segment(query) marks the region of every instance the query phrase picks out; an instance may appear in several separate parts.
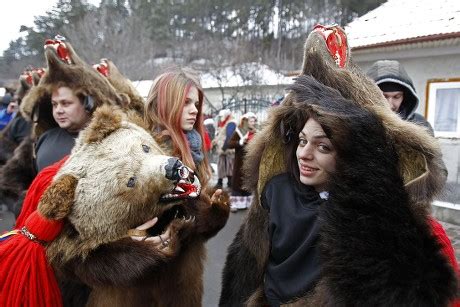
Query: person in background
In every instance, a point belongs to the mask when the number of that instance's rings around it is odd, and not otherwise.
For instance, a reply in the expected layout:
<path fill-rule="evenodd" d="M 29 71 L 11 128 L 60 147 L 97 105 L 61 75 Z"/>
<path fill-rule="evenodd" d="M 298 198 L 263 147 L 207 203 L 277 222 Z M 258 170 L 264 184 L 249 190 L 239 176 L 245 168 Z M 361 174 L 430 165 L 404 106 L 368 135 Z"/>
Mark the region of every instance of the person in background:
<path fill-rule="evenodd" d="M 374 80 L 374 81 L 381 90 L 384 96 L 388 102 L 392 111 L 398 114 L 403 119 L 425 127 L 430 135 L 434 137 L 434 131 L 430 123 L 420 114 L 416 113 L 416 110 L 419 104 L 419 99 L 416 93 L 412 80 L 401 63 L 395 60 L 379 60 L 372 65 L 367 72 L 368 77 Z M 447 181 L 448 171 L 443 161 L 442 160 L 445 177 Z"/>
<path fill-rule="evenodd" d="M 401 63 L 395 60 L 379 60 L 372 65 L 367 72 L 367 75 L 374 80 L 378 87 L 381 89 L 384 96 L 387 100 L 393 112 L 397 113 L 402 119 L 421 125 L 427 128 L 431 135 L 435 135 L 433 129 L 429 122 L 421 115 L 416 112 L 419 103 L 419 99 L 416 93 L 412 80 Z"/>
<path fill-rule="evenodd" d="M 243 172 L 242 168 L 246 150 L 246 146 L 253 138 L 256 132 L 257 116 L 252 112 L 248 112 L 241 117 L 239 126 L 235 130 L 229 142 L 229 148 L 235 149 L 235 154 L 232 179 L 231 206 L 231 211 L 235 212 L 238 210 L 246 209 L 250 206 L 252 198 L 250 193 L 243 188 Z"/>
<path fill-rule="evenodd" d="M 187 68 L 178 68 L 168 71 L 156 77 L 149 92 L 144 111 L 144 122 L 167 155 L 174 156 L 180 159 L 183 163 L 194 171 L 202 187 L 202 194 L 210 191 L 206 189 L 211 175 L 210 167 L 206 153 L 206 142 L 206 133 L 203 122 L 203 111 L 204 93 L 198 78 L 194 71 Z M 156 236 L 149 237 L 149 239 L 160 239 L 160 242 L 167 242 L 166 247 L 172 238 L 169 226 L 164 233 Z M 222 194 L 222 190 L 216 189 L 210 197 L 214 203 Z M 157 222 L 152 220 L 136 228 L 139 229 L 148 229 Z M 201 259 L 192 260 L 198 267 L 202 264 Z M 195 289 L 201 289 L 203 285 L 193 285 Z M 204 280 L 202 275 L 199 280 Z M 193 227 L 198 230 L 201 227 Z M 182 284 L 183 280 L 177 283 Z"/>
<path fill-rule="evenodd" d="M 284 98 L 284 95 L 276 97 L 273 101 L 272 101 L 270 106 L 273 107 L 275 107 L 281 105 L 282 102 Z"/>
<path fill-rule="evenodd" d="M 38 172 L 44 168 L 60 160 L 70 153 L 75 144 L 75 140 L 78 136 L 79 132 L 84 129 L 91 119 L 91 115 L 93 110 L 91 106 L 84 105 L 84 97 L 78 97 L 71 88 L 64 86 L 58 87 L 56 86 L 53 90 L 51 95 L 52 115 L 58 126 L 47 131 L 41 135 L 37 141 L 35 148 L 36 158 L 36 167 Z"/>
<path fill-rule="evenodd" d="M 8 126 L 8 128 L 3 131 L 3 136 L 17 146 L 25 139 L 31 135 L 32 124 L 30 120 L 26 118 L 22 112 L 18 111 L 15 117 L 11 121 Z M 23 99 L 27 95 L 31 88 L 39 83 L 41 77 L 44 75 L 45 71 L 42 67 L 37 69 L 29 70 L 24 71 L 19 77 L 19 85 L 15 92 L 13 96 L 13 101 L 17 103 L 18 108 L 21 108 L 21 104 Z"/>
<path fill-rule="evenodd" d="M 212 118 L 208 118 L 204 120 L 204 124 L 209 136 L 211 141 L 214 140 L 216 133 L 215 123 L 213 119 Z"/>
<path fill-rule="evenodd" d="M 1 99 L 0 110 L 6 109 L 13 98 L 14 90 L 11 90 L 13 89 L 9 87 L 5 87 L 5 93 Z"/>
<path fill-rule="evenodd" d="M 218 188 L 223 188 L 223 180 L 226 176 L 227 180 L 227 187 L 231 189 L 233 171 L 234 157 L 234 149 L 230 149 L 228 144 L 232 135 L 236 127 L 236 123 L 233 119 L 232 112 L 228 109 L 224 109 L 219 112 L 219 120 L 218 125 L 217 134 L 213 142 L 216 147 L 216 149 L 218 156 L 218 181 L 215 187 Z"/>
<path fill-rule="evenodd" d="M 207 153 L 208 160 L 210 164 L 216 162 L 215 153 L 216 153 L 215 146 L 213 146 L 213 141 L 215 137 L 216 132 L 215 123 L 213 119 L 212 118 L 208 118 L 204 120 L 204 123 L 207 134 L 209 138 L 210 143 L 209 145 L 210 147 Z M 213 174 L 217 171 L 211 166 L 211 170 Z"/>
<path fill-rule="evenodd" d="M 0 130 L 3 130 L 8 124 L 16 115 L 18 111 L 18 104 L 16 100 L 10 99 L 10 101 L 7 105 L 7 107 L 1 110 L 0 111 Z"/>
<path fill-rule="evenodd" d="M 31 131 L 31 122 L 25 119 L 20 112 L 16 111 L 16 115 L 14 117 L 10 122 L 9 129 L 5 129 L 5 136 L 12 142 L 18 146 L 26 137 L 30 135 Z M 22 98 L 16 93 L 13 98 L 12 103 L 16 104 L 15 108 L 18 108 L 21 102 Z"/>

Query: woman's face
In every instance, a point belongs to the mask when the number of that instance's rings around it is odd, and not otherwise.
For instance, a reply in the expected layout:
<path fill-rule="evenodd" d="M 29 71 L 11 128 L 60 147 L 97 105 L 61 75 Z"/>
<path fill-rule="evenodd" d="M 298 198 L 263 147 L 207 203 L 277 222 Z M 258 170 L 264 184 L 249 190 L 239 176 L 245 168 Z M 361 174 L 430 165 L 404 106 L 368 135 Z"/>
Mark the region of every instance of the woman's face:
<path fill-rule="evenodd" d="M 190 89 L 186 97 L 185 104 L 182 112 L 181 119 L 181 128 L 185 131 L 191 131 L 194 127 L 197 117 L 198 113 L 199 101 L 199 96 L 198 89 L 194 86 L 190 88 Z"/>
<path fill-rule="evenodd" d="M 254 130 L 256 125 L 256 118 L 254 117 L 249 117 L 248 120 L 248 128 L 252 130 Z"/>
<path fill-rule="evenodd" d="M 316 120 L 309 118 L 303 128 L 299 135 L 299 144 L 297 148 L 296 153 L 300 175 L 300 180 L 302 184 L 313 186 L 317 192 L 325 191 L 327 182 L 329 178 L 329 174 L 335 171 L 336 156 L 336 152 L 330 140 L 326 135 L 322 128 Z"/>

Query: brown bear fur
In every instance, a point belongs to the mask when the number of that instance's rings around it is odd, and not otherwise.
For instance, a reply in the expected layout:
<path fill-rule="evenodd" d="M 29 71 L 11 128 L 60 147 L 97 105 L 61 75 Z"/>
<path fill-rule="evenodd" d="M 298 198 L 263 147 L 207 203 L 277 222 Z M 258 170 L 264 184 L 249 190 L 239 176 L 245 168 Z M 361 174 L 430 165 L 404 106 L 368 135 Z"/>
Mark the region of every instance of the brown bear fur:
<path fill-rule="evenodd" d="M 20 145 L 9 137 L 9 136 L 14 119 L 9 122 L 9 123 L 0 133 L 0 165 L 4 165 L 13 155 L 13 151 Z M 22 74 L 19 78 L 19 86 L 16 91 L 15 94 L 18 100 L 18 104 L 24 97 L 33 85 L 38 83 L 40 77 L 37 73 L 32 71 L 33 72 L 27 72 L 27 74 Z M 22 113 L 18 112 L 15 118 L 18 117 L 23 117 Z M 33 83 L 31 84 L 28 83 L 28 76 L 30 76 Z"/>
<path fill-rule="evenodd" d="M 0 199 L 3 204 L 7 205 L 8 209 L 13 212 L 16 216 L 19 214 L 22 203 L 22 196 L 29 186 L 36 174 L 33 158 L 33 140 L 29 137 L 24 138 L 19 144 L 12 140 L 17 138 L 11 136 L 13 123 L 22 121 L 26 121 L 21 112 L 18 112 L 15 118 L 4 128 L 0 134 L 0 165 L 3 165 L 0 169 Z M 25 96 L 32 86 L 38 84 L 40 77 L 38 71 L 35 70 L 26 72 L 19 77 L 19 86 L 15 94 L 19 103 Z"/>
<path fill-rule="evenodd" d="M 367 108 L 379 116 L 385 124 L 388 133 L 395 143 L 400 156 L 400 169 L 408 191 L 415 202 L 428 207 L 434 197 L 440 193 L 448 176 L 443 168 L 442 154 L 437 140 L 427 134 L 427 130 L 423 127 L 407 121 L 401 120 L 398 115 L 392 112 L 381 91 L 374 82 L 353 65 L 349 57 L 346 69 L 338 68 L 327 53 L 324 39 L 316 32 L 312 32 L 305 44 L 302 75 L 310 75 L 323 84 L 339 90 L 343 97 Z"/>
<path fill-rule="evenodd" d="M 127 106 L 128 108 L 137 112 L 142 115 L 144 111 L 144 100 L 128 79 L 124 76 L 110 59 L 101 59 L 101 64 L 107 66 L 108 72 L 107 79 L 117 91 L 121 95 L 122 95 L 127 102 Z"/>
<path fill-rule="evenodd" d="M 0 171 L 0 195 L 4 194 L 2 199 L 9 209 L 18 214 L 22 205 L 21 197 L 37 173 L 34 163 L 34 143 L 43 132 L 58 126 L 52 115 L 51 94 L 54 89 L 60 86 L 67 86 L 73 89 L 79 96 L 86 95 L 91 95 L 94 99 L 96 107 L 104 104 L 117 105 L 121 99 L 109 82 L 81 60 L 72 48 L 70 44 L 66 44 L 72 64 L 65 63 L 58 57 L 54 49 L 47 46 L 45 52 L 48 67 L 41 78 L 43 69 L 27 71 L 19 77 L 19 87 L 16 94 L 22 101 L 19 107 L 20 111 L 17 116 L 21 116 L 33 125 L 30 137 L 23 140 L 21 144 L 15 144 L 6 137 L 7 129 L 0 135 L 0 157 L 4 151 L 9 160 Z M 14 157 L 12 154 L 15 148 Z"/>
<path fill-rule="evenodd" d="M 440 193 L 447 178 L 442 161 L 442 154 L 437 140 L 429 135 L 424 127 L 400 119 L 398 115 L 391 111 L 380 89 L 348 59 L 346 69 L 338 68 L 331 58 L 326 48 L 324 40 L 318 33 L 312 31 L 305 44 L 304 61 L 302 75 L 310 75 L 323 84 L 339 90 L 343 97 L 367 108 L 379 116 L 385 124 L 387 132 L 395 143 L 400 155 L 400 169 L 409 193 L 416 203 L 427 208 L 435 196 Z M 263 133 L 255 142 L 251 142 L 247 162 L 245 166 L 247 175 L 246 186 L 251 189 L 257 186 L 259 191 L 271 177 L 284 171 L 283 164 L 283 158 L 281 154 L 282 143 L 279 133 L 276 129 L 279 125 L 279 118 L 277 123 L 269 120 L 271 128 L 265 128 L 274 133 Z M 293 97 L 288 93 L 282 104 L 292 104 Z M 271 144 L 268 148 L 265 144 Z"/>
<path fill-rule="evenodd" d="M 23 190 L 27 188 L 35 176 L 34 153 L 33 144 L 41 134 L 51 128 L 58 127 L 52 115 L 52 107 L 50 102 L 52 90 L 60 86 L 69 86 L 81 97 L 89 94 L 94 99 L 95 107 L 103 105 L 123 105 L 130 109 L 128 94 L 124 96 L 116 90 L 106 78 L 98 74 L 93 68 L 82 61 L 69 43 L 65 43 L 69 52 L 70 64 L 62 60 L 58 57 L 54 48 L 46 45 L 45 52 L 48 67 L 46 71 L 41 69 L 29 71 L 20 76 L 20 86 L 17 92 L 18 98 L 23 99 L 18 116 L 22 116 L 29 121 L 33 121 L 33 127 L 30 138 L 24 142 L 4 170 L 0 170 L 0 192 L 9 195 L 5 199 L 8 203 L 9 208 L 19 214 L 21 203 L 18 199 Z M 0 136 L 0 148 L 10 143 L 7 138 Z M 117 84 L 122 84 L 124 77 L 119 74 Z M 94 130 L 103 134 L 103 130 Z M 40 76 L 44 73 L 41 83 Z M 136 120 L 138 125 L 142 121 Z M 120 86 L 122 90 L 127 87 Z M 13 147 L 8 150 L 12 152 Z M 126 101 L 121 98 L 126 97 Z"/>
<path fill-rule="evenodd" d="M 8 209 L 17 215 L 19 214 L 22 203 L 22 195 L 28 188 L 35 177 L 36 173 L 33 163 L 33 142 L 31 138 L 27 136 L 14 151 L 13 155 L 7 162 L 7 163 L 0 168 L 0 199 L 3 204 L 7 205 Z"/>
<path fill-rule="evenodd" d="M 174 182 L 162 176 L 162 165 L 171 159 L 166 156 L 150 134 L 122 111 L 105 106 L 97 109 L 90 124 L 80 135 L 70 157 L 54 178 L 52 186 L 46 191 L 40 202 L 38 209 L 46 218 L 65 220 L 63 232 L 47 248 L 47 255 L 61 282 L 77 281 L 92 288 L 87 306 L 200 306 L 203 292 L 203 263 L 206 255 L 204 243 L 225 225 L 229 212 L 228 203 L 222 198 L 213 203 L 204 192 L 196 199 L 188 199 L 171 202 L 160 201 L 160 196 L 174 188 Z M 171 243 L 163 250 L 146 241 L 135 241 L 126 236 L 129 230 L 156 216 L 160 219 L 148 235 L 158 235 L 168 227 L 171 231 Z M 69 292 L 64 288 L 63 295 L 70 301 L 81 295 L 77 287 Z M 126 185 L 128 179 L 136 177 L 136 185 L 131 188 Z M 146 154 L 141 145 L 147 145 L 151 150 Z"/>
<path fill-rule="evenodd" d="M 78 97 L 90 96 L 93 98 L 96 108 L 102 105 L 112 105 L 125 106 L 123 100 L 109 81 L 81 59 L 75 52 L 70 43 L 65 42 L 71 63 L 68 63 L 59 58 L 55 49 L 49 45 L 45 46 L 45 55 L 47 62 L 47 70 L 37 86 L 34 86 L 24 98 L 21 107 L 21 111 L 27 118 L 35 123 L 33 131 L 34 137 L 38 138 L 41 134 L 49 129 L 58 126 L 52 116 L 51 95 L 54 90 L 62 86 L 70 87 Z"/>
<path fill-rule="evenodd" d="M 425 266 L 426 276 L 404 275 L 420 279 L 413 281 L 415 287 L 411 288 L 408 283 L 403 283 L 407 290 L 405 300 L 424 300 L 416 290 L 428 276 L 436 281 L 435 273 L 444 278 L 441 283 L 433 281 L 427 289 L 441 294 L 432 301 L 445 302 L 452 297 L 456 284 L 452 269 L 447 260 L 439 251 L 439 246 L 431 236 L 429 227 L 426 222 L 433 197 L 439 193 L 442 188 L 446 178 L 441 159 L 441 153 L 436 140 L 428 134 L 424 128 L 404 121 L 391 111 L 378 87 L 348 60 L 344 68 L 338 68 L 329 54 L 323 37 L 314 32 L 308 38 L 305 45 L 304 64 L 300 79 L 296 85 L 297 93 L 291 90 L 281 104 L 286 106 L 307 105 L 312 97 L 299 96 L 300 88 L 308 89 L 311 93 L 315 87 L 318 92 L 324 91 L 324 85 L 337 91 L 335 95 L 367 110 L 382 122 L 382 128 L 389 145 L 394 147 L 398 157 L 392 162 L 398 164 L 396 169 L 404 183 L 403 190 L 395 183 L 401 194 L 400 203 L 402 208 L 395 208 L 395 212 L 412 212 L 410 220 L 425 243 L 416 246 L 414 242 L 406 242 L 408 246 L 414 243 L 412 259 L 406 259 L 407 253 L 402 257 L 401 268 L 411 267 L 415 263 L 433 260 L 432 272 Z M 264 274 L 270 252 L 269 223 L 268 211 L 262 207 L 260 197 L 265 185 L 272 177 L 287 171 L 284 151 L 286 138 L 289 134 L 284 123 L 285 117 L 284 111 L 296 112 L 283 107 L 282 109 L 273 108 L 265 125 L 248 146 L 248 151 L 244 164 L 246 188 L 254 193 L 253 203 L 233 242 L 230 246 L 224 269 L 220 302 L 220 306 L 260 306 L 266 304 L 263 287 Z M 338 293 L 334 286 L 342 281 L 347 282 L 357 280 L 358 276 L 336 274 L 333 282 L 325 276 L 321 278 L 315 288 L 287 306 L 306 306 L 343 305 L 353 302 L 353 297 L 348 301 L 340 301 L 340 297 L 346 297 L 347 291 Z M 340 228 L 355 234 L 366 233 L 366 229 L 353 229 L 355 223 L 340 220 L 326 225 L 319 237 L 325 242 L 344 242 L 345 247 L 335 249 L 345 254 L 347 242 L 352 239 L 339 231 L 333 232 Z M 373 267 L 359 261 L 369 255 L 358 254 L 345 264 L 328 253 L 328 267 L 348 269 L 361 268 L 361 274 L 372 275 Z M 365 292 L 365 287 L 372 283 L 363 282 L 359 295 L 368 299 L 369 305 L 386 305 L 390 301 L 396 302 L 404 300 L 394 292 L 388 291 L 384 300 L 371 291 Z M 385 225 L 385 220 L 376 218 L 375 222 L 382 230 L 391 233 L 396 230 Z M 380 290 L 386 291 L 386 285 L 393 289 L 398 287 L 397 278 L 392 285 L 385 284 L 380 280 L 374 279 L 374 283 L 382 282 Z M 376 212 L 388 205 L 398 205 L 398 200 L 386 204 L 384 198 L 379 200 L 383 206 L 374 208 Z M 381 178 L 376 178 L 369 182 L 369 189 L 379 186 Z M 324 243 L 320 246 L 325 250 L 333 250 L 337 246 Z M 372 244 L 361 241 L 359 248 L 372 248 Z M 353 193 L 355 187 L 349 186 L 344 190 Z M 398 226 L 404 235 L 404 221 Z M 328 114 L 326 109 L 321 111 L 327 120 Z M 329 208 L 325 206 L 319 212 L 328 212 Z M 345 124 L 336 122 L 335 127 L 341 127 Z M 378 200 L 367 199 L 370 205 Z M 350 217 L 349 221 L 357 221 L 356 216 Z M 397 254 L 398 250 L 391 249 L 391 254 Z M 351 296 L 355 289 L 350 288 L 348 292 Z M 321 86 L 315 84 L 316 80 L 320 82 Z M 347 250 L 352 255 L 354 250 Z M 414 296 L 408 297 L 410 291 Z"/>

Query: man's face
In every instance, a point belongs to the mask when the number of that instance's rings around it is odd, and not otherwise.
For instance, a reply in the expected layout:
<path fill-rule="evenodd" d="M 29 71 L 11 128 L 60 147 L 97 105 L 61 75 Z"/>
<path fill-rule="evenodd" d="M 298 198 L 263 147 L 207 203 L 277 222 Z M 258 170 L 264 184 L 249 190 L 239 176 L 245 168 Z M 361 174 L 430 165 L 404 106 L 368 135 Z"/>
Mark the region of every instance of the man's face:
<path fill-rule="evenodd" d="M 401 105 L 403 101 L 404 97 L 404 92 L 402 91 L 395 91 L 393 92 L 383 92 L 384 97 L 386 98 L 393 112 L 398 112 Z"/>
<path fill-rule="evenodd" d="M 18 105 L 16 101 L 12 101 L 8 104 L 7 109 L 7 113 L 10 114 L 14 112 L 18 111 Z"/>
<path fill-rule="evenodd" d="M 70 132 L 78 132 L 84 128 L 88 122 L 90 118 L 90 114 L 84 110 L 83 105 L 80 100 L 73 92 L 70 88 L 66 87 L 61 87 L 52 92 L 52 98 L 51 96 L 53 111 L 53 116 L 55 120 L 61 128 L 65 129 Z"/>

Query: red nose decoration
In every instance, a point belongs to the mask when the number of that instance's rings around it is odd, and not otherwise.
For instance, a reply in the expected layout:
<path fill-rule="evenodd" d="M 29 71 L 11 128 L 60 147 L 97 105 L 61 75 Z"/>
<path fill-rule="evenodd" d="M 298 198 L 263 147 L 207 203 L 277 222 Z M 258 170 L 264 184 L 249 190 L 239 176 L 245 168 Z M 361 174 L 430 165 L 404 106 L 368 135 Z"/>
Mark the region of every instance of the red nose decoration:
<path fill-rule="evenodd" d="M 34 73 L 35 72 L 40 76 L 38 77 L 42 77 L 45 73 L 45 69 L 43 68 L 36 68 L 38 69 L 34 69 Z"/>
<path fill-rule="evenodd" d="M 69 52 L 65 44 L 65 43 L 60 40 L 56 39 L 52 40 L 53 39 L 46 39 L 44 47 L 45 49 L 49 46 L 55 49 L 58 56 L 61 60 L 68 64 L 72 64 L 72 62 L 70 58 Z"/>
<path fill-rule="evenodd" d="M 28 84 L 32 86 L 33 84 L 33 79 L 32 75 L 30 71 L 24 71 L 21 75 L 20 77 L 24 79 L 27 83 Z"/>
<path fill-rule="evenodd" d="M 95 69 L 101 74 L 106 77 L 108 77 L 109 73 L 109 68 L 107 63 L 104 59 L 100 61 L 102 62 L 98 64 L 94 64 L 93 67 Z"/>
<path fill-rule="evenodd" d="M 45 69 L 43 68 L 35 68 L 31 67 L 26 70 L 22 72 L 22 73 L 20 76 L 21 79 L 25 80 L 28 84 L 32 86 L 33 84 L 33 74 L 36 73 L 40 79 L 45 73 Z"/>
<path fill-rule="evenodd" d="M 346 35 L 342 29 L 335 25 L 329 26 L 325 26 L 318 24 L 314 27 L 313 31 L 318 33 L 322 35 L 325 40 L 327 48 L 331 56 L 334 60 L 338 67 L 343 68 L 345 67 L 347 60 L 347 54 L 348 46 L 347 39 Z"/>

